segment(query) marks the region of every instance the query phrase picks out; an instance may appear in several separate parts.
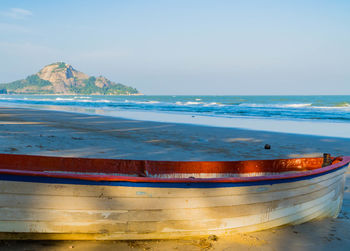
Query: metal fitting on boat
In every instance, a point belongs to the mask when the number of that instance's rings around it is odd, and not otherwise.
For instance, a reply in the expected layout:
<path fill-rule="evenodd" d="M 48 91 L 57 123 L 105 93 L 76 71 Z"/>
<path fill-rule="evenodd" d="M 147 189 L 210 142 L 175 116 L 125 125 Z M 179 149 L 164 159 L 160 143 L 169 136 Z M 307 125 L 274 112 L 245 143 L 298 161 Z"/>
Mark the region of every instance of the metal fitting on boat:
<path fill-rule="evenodd" d="M 328 153 L 324 153 L 323 156 L 323 162 L 322 167 L 325 167 L 331 165 L 332 163 L 331 155 Z"/>

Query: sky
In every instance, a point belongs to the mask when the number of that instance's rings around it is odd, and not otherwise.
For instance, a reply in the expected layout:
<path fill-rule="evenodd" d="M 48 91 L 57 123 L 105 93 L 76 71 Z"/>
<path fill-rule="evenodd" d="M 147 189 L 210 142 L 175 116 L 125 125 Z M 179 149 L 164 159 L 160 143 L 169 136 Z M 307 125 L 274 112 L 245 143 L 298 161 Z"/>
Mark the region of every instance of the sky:
<path fill-rule="evenodd" d="M 145 1 L 124 0 L 114 1 L 98 0 L 52 1 L 0 0 L 0 83 L 22 79 L 37 72 L 44 66 L 54 62 L 62 61 L 87 74 L 96 76 L 102 75 L 114 81 L 135 87 L 144 94 L 157 95 L 292 95 L 350 94 L 350 1 L 331 0 L 327 1 L 318 0 L 244 1 L 201 0 Z"/>

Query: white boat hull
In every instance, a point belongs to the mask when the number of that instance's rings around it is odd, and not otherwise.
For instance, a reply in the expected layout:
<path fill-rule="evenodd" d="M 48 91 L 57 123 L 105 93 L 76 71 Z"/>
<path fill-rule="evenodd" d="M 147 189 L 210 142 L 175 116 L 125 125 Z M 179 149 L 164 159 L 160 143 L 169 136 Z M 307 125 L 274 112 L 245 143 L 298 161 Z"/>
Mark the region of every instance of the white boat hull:
<path fill-rule="evenodd" d="M 114 239 L 155 239 L 182 238 L 188 236 L 221 235 L 239 232 L 245 232 L 262 230 L 288 224 L 298 224 L 315 219 L 327 217 L 336 217 L 341 209 L 344 189 L 346 166 L 335 171 L 308 179 L 270 184 L 201 188 L 180 188 L 136 186 L 63 184 L 28 181 L 0 180 L 0 236 L 4 239 L 18 238 L 27 239 L 97 239 L 101 240 Z"/>

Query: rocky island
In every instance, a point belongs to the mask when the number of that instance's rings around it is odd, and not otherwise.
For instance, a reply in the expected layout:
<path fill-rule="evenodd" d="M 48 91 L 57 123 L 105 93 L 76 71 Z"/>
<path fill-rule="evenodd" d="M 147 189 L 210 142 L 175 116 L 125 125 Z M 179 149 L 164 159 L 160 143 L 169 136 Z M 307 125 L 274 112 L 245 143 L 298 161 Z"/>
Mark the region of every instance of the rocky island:
<path fill-rule="evenodd" d="M 0 84 L 0 93 L 17 94 L 70 94 L 77 95 L 75 94 L 94 95 L 126 95 L 139 94 L 138 90 L 132 87 L 113 82 L 102 76 L 95 77 L 76 70 L 70 65 L 63 62 L 58 62 L 46 66 L 37 73 L 29 76 L 25 79 L 3 84 Z"/>

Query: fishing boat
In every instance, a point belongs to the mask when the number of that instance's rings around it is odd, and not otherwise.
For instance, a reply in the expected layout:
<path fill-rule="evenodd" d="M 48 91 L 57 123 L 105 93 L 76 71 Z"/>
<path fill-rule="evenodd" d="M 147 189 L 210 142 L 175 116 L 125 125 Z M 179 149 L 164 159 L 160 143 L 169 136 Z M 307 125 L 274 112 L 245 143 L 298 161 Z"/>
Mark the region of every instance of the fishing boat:
<path fill-rule="evenodd" d="M 326 217 L 336 217 L 341 210 L 346 170 L 350 161 L 350 157 L 331 158 L 328 167 L 322 158 L 309 158 L 243 161 L 214 161 L 210 162 L 192 161 L 161 161 L 98 159 L 54 157 L 0 154 L 0 235 L 2 239 L 59 239 L 82 240 L 163 239 L 228 234 L 261 230 L 288 224 L 295 224 Z"/>

